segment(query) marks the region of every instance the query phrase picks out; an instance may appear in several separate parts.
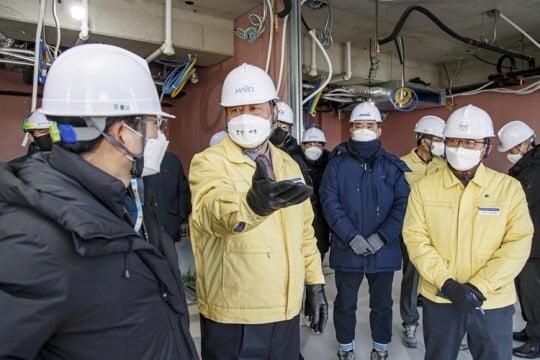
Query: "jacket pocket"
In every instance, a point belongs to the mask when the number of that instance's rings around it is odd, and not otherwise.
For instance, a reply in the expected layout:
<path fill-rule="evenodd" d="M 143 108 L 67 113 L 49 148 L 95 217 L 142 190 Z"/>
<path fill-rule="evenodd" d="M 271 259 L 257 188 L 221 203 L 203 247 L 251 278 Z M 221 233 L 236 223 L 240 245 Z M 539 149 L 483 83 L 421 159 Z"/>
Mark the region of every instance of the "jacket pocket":
<path fill-rule="evenodd" d="M 278 264 L 274 258 L 272 248 L 270 247 L 235 247 L 227 250 L 225 254 L 223 266 L 223 289 L 224 301 L 228 307 L 235 308 L 256 309 L 273 308 L 284 305 L 285 293 L 284 264 Z"/>

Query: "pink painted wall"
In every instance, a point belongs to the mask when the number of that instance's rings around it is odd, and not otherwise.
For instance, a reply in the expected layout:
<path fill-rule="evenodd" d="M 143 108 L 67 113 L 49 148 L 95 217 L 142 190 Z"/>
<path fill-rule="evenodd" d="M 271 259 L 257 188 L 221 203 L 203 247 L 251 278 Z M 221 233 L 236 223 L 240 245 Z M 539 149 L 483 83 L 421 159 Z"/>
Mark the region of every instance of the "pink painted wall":
<path fill-rule="evenodd" d="M 28 96 L 0 95 L 1 130 L 0 133 L 0 161 L 7 161 L 26 153 L 26 149 L 20 146 L 24 136 L 22 129 L 22 125 L 23 119 L 29 115 L 31 106 L 31 97 L 32 87 L 23 84 L 22 75 L 21 73 L 0 70 L 0 89 L 4 92 L 11 91 L 28 93 Z"/>

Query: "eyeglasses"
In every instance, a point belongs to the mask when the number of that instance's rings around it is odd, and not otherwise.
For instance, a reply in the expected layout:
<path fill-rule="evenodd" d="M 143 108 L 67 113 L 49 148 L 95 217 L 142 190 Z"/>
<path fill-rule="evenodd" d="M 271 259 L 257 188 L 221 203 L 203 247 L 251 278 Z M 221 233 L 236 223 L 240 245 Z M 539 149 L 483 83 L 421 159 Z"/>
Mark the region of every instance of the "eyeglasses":
<path fill-rule="evenodd" d="M 462 148 L 469 149 L 474 149 L 476 148 L 478 144 L 485 144 L 485 142 L 472 139 L 447 138 L 446 137 L 445 143 L 447 147 L 450 147 L 455 148 L 461 145 Z"/>

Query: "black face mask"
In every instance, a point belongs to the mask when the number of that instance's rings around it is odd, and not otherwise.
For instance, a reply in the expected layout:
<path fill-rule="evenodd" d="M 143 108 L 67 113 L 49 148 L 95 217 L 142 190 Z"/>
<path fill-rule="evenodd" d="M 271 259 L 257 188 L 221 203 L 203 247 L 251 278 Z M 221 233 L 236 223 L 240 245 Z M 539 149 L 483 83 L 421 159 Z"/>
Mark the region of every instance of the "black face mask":
<path fill-rule="evenodd" d="M 51 151 L 52 149 L 52 140 L 50 134 L 45 134 L 43 135 L 38 137 L 34 137 L 34 142 L 36 146 L 39 151 Z"/>
<path fill-rule="evenodd" d="M 274 145 L 279 147 L 279 146 L 283 145 L 285 141 L 290 137 L 289 133 L 281 128 L 282 127 L 278 127 L 273 130 L 273 131 L 271 136 L 269 140 Z"/>

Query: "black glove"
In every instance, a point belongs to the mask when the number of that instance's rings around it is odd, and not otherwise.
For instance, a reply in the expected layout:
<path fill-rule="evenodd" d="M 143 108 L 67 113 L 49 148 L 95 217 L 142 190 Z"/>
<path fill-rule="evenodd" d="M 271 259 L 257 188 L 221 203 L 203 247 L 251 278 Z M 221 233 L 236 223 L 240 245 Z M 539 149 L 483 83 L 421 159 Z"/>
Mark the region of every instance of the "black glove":
<path fill-rule="evenodd" d="M 462 284 L 450 278 L 451 279 L 446 280 L 441 289 L 444 294 L 451 300 L 453 305 L 461 312 L 466 313 L 472 313 L 481 306 L 486 299 L 482 293 L 470 283 Z"/>
<path fill-rule="evenodd" d="M 317 333 L 322 333 L 326 325 L 328 318 L 328 305 L 323 286 L 322 284 L 317 284 L 315 285 L 306 285 L 306 290 L 307 302 L 311 312 L 312 318 L 310 326 L 313 331 Z"/>
<path fill-rule="evenodd" d="M 300 182 L 294 182 L 290 180 L 275 182 L 268 177 L 264 163 L 260 160 L 256 160 L 256 170 L 252 179 L 252 186 L 247 194 L 247 202 L 250 208 L 257 214 L 261 216 L 265 216 L 270 214 L 276 210 L 301 203 L 310 197 L 313 192 L 313 188 Z"/>
<path fill-rule="evenodd" d="M 187 223 L 182 223 L 180 226 L 180 236 L 179 241 L 185 241 L 189 240 L 190 234 L 189 223 L 185 222 Z"/>
<path fill-rule="evenodd" d="M 369 255 L 373 253 L 373 249 L 366 239 L 362 236 L 360 235 L 356 235 L 349 243 L 349 245 L 355 253 L 355 254 L 360 255 L 365 255 L 363 256 Z"/>
<path fill-rule="evenodd" d="M 382 239 L 377 233 L 372 233 L 366 240 L 369 245 L 370 245 L 371 249 L 371 254 L 374 254 L 379 250 L 385 245 L 385 243 Z"/>

